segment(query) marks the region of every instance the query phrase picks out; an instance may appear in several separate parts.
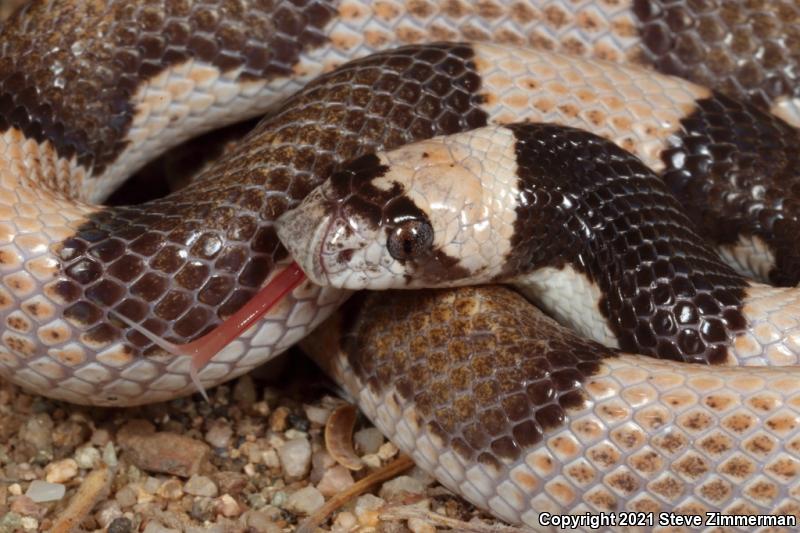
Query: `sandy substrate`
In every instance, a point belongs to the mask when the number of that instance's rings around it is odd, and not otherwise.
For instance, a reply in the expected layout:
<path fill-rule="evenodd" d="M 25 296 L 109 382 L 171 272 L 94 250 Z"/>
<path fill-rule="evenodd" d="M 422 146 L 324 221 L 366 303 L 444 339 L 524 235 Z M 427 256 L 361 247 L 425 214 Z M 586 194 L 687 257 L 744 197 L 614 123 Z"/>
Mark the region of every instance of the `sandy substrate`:
<path fill-rule="evenodd" d="M 0 385 L 0 532 L 49 530 L 56 531 L 164 532 L 183 531 L 295 531 L 306 518 L 365 477 L 398 460 L 398 450 L 367 423 L 358 424 L 355 436 L 356 452 L 367 466 L 355 473 L 337 464 L 324 448 L 323 427 L 330 413 L 344 402 L 331 394 L 330 383 L 297 352 L 291 352 L 285 369 L 267 367 L 258 373 L 280 375 L 285 386 L 277 388 L 249 375 L 210 391 L 210 404 L 198 396 L 133 409 L 99 409 L 71 405 L 31 395 L 5 382 Z M 307 531 L 402 531 L 429 532 L 450 526 L 458 530 L 493 531 L 499 526 L 413 467 L 373 487 L 369 494 L 349 496 L 320 529 L 312 528 Z"/>

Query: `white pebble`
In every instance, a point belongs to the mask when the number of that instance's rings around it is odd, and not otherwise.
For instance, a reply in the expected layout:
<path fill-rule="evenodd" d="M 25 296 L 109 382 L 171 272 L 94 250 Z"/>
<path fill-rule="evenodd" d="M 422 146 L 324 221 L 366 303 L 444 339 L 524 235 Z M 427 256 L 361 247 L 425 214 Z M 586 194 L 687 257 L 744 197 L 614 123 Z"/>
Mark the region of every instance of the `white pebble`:
<path fill-rule="evenodd" d="M 350 512 L 345 511 L 338 514 L 333 524 L 332 531 L 339 532 L 349 532 L 355 529 L 358 523 L 358 521 L 354 514 Z"/>
<path fill-rule="evenodd" d="M 98 449 L 91 446 L 84 446 L 75 451 L 74 458 L 79 468 L 84 469 L 91 469 L 98 465 L 101 459 L 101 455 Z"/>
<path fill-rule="evenodd" d="M 415 495 L 425 494 L 425 487 L 420 481 L 409 476 L 403 475 L 384 483 L 379 493 L 380 497 L 390 501 L 395 500 L 399 500 L 410 494 Z"/>
<path fill-rule="evenodd" d="M 270 468 L 280 468 L 280 461 L 279 457 L 277 453 L 274 449 L 270 449 L 263 452 L 261 458 L 261 462 Z"/>
<path fill-rule="evenodd" d="M 230 445 L 233 435 L 233 429 L 229 423 L 222 420 L 216 420 L 211 425 L 211 426 L 205 435 L 205 440 L 215 448 L 226 448 Z"/>
<path fill-rule="evenodd" d="M 307 486 L 291 494 L 286 501 L 285 508 L 293 512 L 300 514 L 307 515 L 311 514 L 323 506 L 325 502 L 324 496 L 314 486 Z"/>
<path fill-rule="evenodd" d="M 118 462 L 116 451 L 112 443 L 108 442 L 104 448 L 102 456 L 103 457 L 103 461 L 107 466 L 112 467 L 117 466 Z"/>
<path fill-rule="evenodd" d="M 385 501 L 383 499 L 371 494 L 366 494 L 358 498 L 355 505 L 354 512 L 358 519 L 359 523 L 365 526 L 376 526 L 379 522 L 379 510 L 385 505 Z"/>
<path fill-rule="evenodd" d="M 355 483 L 349 470 L 341 465 L 336 465 L 325 471 L 317 486 L 318 490 L 326 497 L 330 497 L 348 488 Z"/>
<path fill-rule="evenodd" d="M 241 515 L 241 510 L 238 504 L 235 499 L 228 494 L 223 494 L 219 500 L 219 512 L 224 516 L 229 517 L 233 517 Z"/>
<path fill-rule="evenodd" d="M 384 441 L 384 435 L 376 428 L 366 428 L 356 432 L 353 437 L 355 444 L 362 454 L 375 454 L 383 443 Z"/>
<path fill-rule="evenodd" d="M 72 458 L 65 459 L 48 464 L 45 468 L 45 480 L 51 483 L 60 483 L 68 481 L 77 475 L 78 471 L 78 463 Z"/>
<path fill-rule="evenodd" d="M 17 496 L 22 495 L 22 492 L 21 485 L 17 483 L 12 483 L 14 484 L 9 485 L 8 490 L 11 495 Z"/>
<path fill-rule="evenodd" d="M 37 519 L 32 517 L 22 517 L 20 522 L 24 530 L 38 531 L 39 527 L 39 523 Z"/>
<path fill-rule="evenodd" d="M 186 493 L 197 496 L 215 497 L 218 493 L 218 488 L 211 479 L 205 476 L 195 474 L 186 482 L 183 489 Z"/>
<path fill-rule="evenodd" d="M 283 470 L 287 477 L 295 479 L 299 479 L 305 476 L 309 469 L 311 461 L 311 447 L 309 441 L 304 438 L 298 438 L 288 441 L 278 449 L 278 455 Z"/>
<path fill-rule="evenodd" d="M 399 450 L 392 442 L 387 442 L 380 446 L 377 455 L 382 461 L 386 461 L 396 456 Z"/>
<path fill-rule="evenodd" d="M 382 463 L 380 457 L 376 454 L 367 454 L 361 457 L 362 460 L 369 468 L 376 469 L 380 467 Z"/>
<path fill-rule="evenodd" d="M 123 514 L 118 503 L 114 500 L 110 500 L 100 505 L 100 509 L 95 513 L 95 518 L 100 526 L 106 529 L 115 519 L 123 516 Z"/>
<path fill-rule="evenodd" d="M 58 483 L 52 483 L 39 480 L 35 480 L 31 482 L 25 495 L 35 502 L 39 503 L 46 502 L 57 501 L 61 500 L 64 496 L 66 489 L 65 485 Z"/>
<path fill-rule="evenodd" d="M 303 407 L 307 418 L 311 422 L 318 425 L 323 426 L 325 425 L 331 413 L 330 409 L 320 407 L 311 405 L 304 405 Z"/>

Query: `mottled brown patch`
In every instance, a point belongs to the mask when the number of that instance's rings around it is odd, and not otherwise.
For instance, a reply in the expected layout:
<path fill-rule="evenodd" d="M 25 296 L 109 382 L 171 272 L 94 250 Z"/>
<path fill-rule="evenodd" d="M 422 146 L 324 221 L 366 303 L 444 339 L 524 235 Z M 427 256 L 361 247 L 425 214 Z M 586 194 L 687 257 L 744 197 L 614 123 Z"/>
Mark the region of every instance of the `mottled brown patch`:
<path fill-rule="evenodd" d="M 657 480 L 650 482 L 647 486 L 650 491 L 669 501 L 674 501 L 680 497 L 684 493 L 685 485 L 683 482 L 671 475 L 667 474 Z"/>
<path fill-rule="evenodd" d="M 753 499 L 765 504 L 771 504 L 780 494 L 780 489 L 778 485 L 773 482 L 764 480 L 760 480 L 748 486 L 744 492 Z"/>
<path fill-rule="evenodd" d="M 616 429 L 611 432 L 611 438 L 618 446 L 624 450 L 632 450 L 637 449 L 642 446 L 645 440 L 646 436 L 643 432 L 634 426 L 629 426 Z"/>
<path fill-rule="evenodd" d="M 787 480 L 797 477 L 800 470 L 800 463 L 793 458 L 786 456 L 776 460 L 767 465 L 766 471 L 770 472 L 777 476 Z"/>
<path fill-rule="evenodd" d="M 703 402 L 706 406 L 715 411 L 720 412 L 724 411 L 736 403 L 736 399 L 728 395 L 718 394 L 710 394 L 704 398 Z"/>
<path fill-rule="evenodd" d="M 652 474 L 658 472 L 663 468 L 664 462 L 660 455 L 652 451 L 646 451 L 634 455 L 630 457 L 629 462 L 632 468 L 644 475 Z"/>
<path fill-rule="evenodd" d="M 593 505 L 597 509 L 603 511 L 610 512 L 617 509 L 618 501 L 614 495 L 602 488 L 598 488 L 588 493 L 585 497 L 586 501 Z"/>
<path fill-rule="evenodd" d="M 733 490 L 733 486 L 727 481 L 720 479 L 715 479 L 700 486 L 699 491 L 700 495 L 706 500 L 719 504 L 727 500 L 731 497 Z"/>
<path fill-rule="evenodd" d="M 756 471 L 756 465 L 753 460 L 738 454 L 728 459 L 720 465 L 719 472 L 720 472 L 738 480 L 742 480 L 751 475 Z"/>
<path fill-rule="evenodd" d="M 587 450 L 587 457 L 595 464 L 603 468 L 609 468 L 617 463 L 620 459 L 620 454 L 618 450 L 612 446 L 607 444 L 600 444 Z"/>
<path fill-rule="evenodd" d="M 342 338 L 342 348 L 357 376 L 378 396 L 395 387 L 404 389 L 400 403 L 415 402 L 423 424 L 432 423 L 443 429 L 460 455 L 470 459 L 486 453 L 500 463 L 518 459 L 524 452 L 539 445 L 548 434 L 566 425 L 568 416 L 560 400 L 573 393 L 587 377 L 598 371 L 599 358 L 613 356 L 595 344 L 585 343 L 533 311 L 522 297 L 498 286 L 418 293 L 403 291 L 384 294 L 369 293 L 356 304 L 347 304 L 343 310 L 348 319 Z M 561 458 L 577 457 L 580 448 L 574 439 L 556 435 L 546 447 Z M 554 469 L 556 464 L 548 453 L 535 459 L 534 467 L 543 473 Z M 595 459 L 610 462 L 619 461 L 619 452 L 611 448 L 595 450 Z M 444 335 L 432 332 L 442 329 L 441 317 L 449 327 Z M 567 356 L 563 346 L 575 345 L 575 354 Z M 487 330 L 487 323 L 502 326 L 495 331 Z M 559 339 L 557 343 L 541 342 L 540 338 Z M 396 376 L 409 376 L 407 381 Z"/>
<path fill-rule="evenodd" d="M 583 462 L 570 465 L 565 468 L 565 474 L 575 483 L 582 486 L 588 485 L 590 483 L 596 478 L 596 470 L 587 463 Z"/>
<path fill-rule="evenodd" d="M 778 434 L 785 434 L 793 430 L 797 427 L 797 416 L 791 413 L 785 413 L 783 414 L 777 414 L 768 418 L 765 423 L 766 427 Z"/>
<path fill-rule="evenodd" d="M 658 436 L 653 439 L 653 445 L 666 453 L 673 454 L 685 448 L 688 444 L 688 439 L 681 433 L 666 433 L 668 434 Z"/>
<path fill-rule="evenodd" d="M 734 448 L 734 441 L 727 435 L 720 432 L 716 432 L 711 435 L 702 438 L 699 442 L 700 447 L 709 454 L 719 456 L 729 451 Z"/>
<path fill-rule="evenodd" d="M 331 1 L 319 0 L 277 4 L 257 3 L 246 9 L 235 3 L 216 0 L 187 7 L 183 2 L 158 2 L 143 6 L 114 0 L 105 5 L 94 2 L 55 5 L 35 3 L 27 10 L 17 12 L 3 27 L 2 37 L 5 47 L 0 62 L 0 132 L 14 126 L 36 142 L 50 141 L 60 156 L 66 159 L 75 156 L 79 164 L 98 173 L 114 161 L 126 145 L 125 137 L 135 114 L 129 97 L 149 79 L 168 68 L 194 58 L 207 62 L 225 72 L 242 66 L 239 80 L 266 79 L 289 75 L 303 50 L 320 46 L 326 41 L 323 29 L 336 13 Z M 225 21 L 218 20 L 223 12 Z"/>
<path fill-rule="evenodd" d="M 640 483 L 637 477 L 628 472 L 615 472 L 605 478 L 605 482 L 614 490 L 618 493 L 624 496 L 628 496 L 637 491 L 640 487 Z"/>
<path fill-rule="evenodd" d="M 756 425 L 757 422 L 753 416 L 748 413 L 735 413 L 723 419 L 723 426 L 737 434 L 743 434 Z"/>
<path fill-rule="evenodd" d="M 672 467 L 675 472 L 690 480 L 694 480 L 698 479 L 708 472 L 710 468 L 708 461 L 703 457 L 695 453 L 691 453 L 684 456 L 677 461 L 672 463 Z"/>

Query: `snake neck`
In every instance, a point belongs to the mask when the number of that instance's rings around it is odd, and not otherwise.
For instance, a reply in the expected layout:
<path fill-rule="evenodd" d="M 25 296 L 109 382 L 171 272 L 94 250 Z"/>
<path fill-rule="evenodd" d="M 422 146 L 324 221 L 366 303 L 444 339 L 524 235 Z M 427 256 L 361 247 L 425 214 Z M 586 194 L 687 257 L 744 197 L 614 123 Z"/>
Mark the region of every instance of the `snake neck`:
<path fill-rule="evenodd" d="M 525 124 L 512 127 L 517 139 L 515 148 L 519 173 L 519 199 L 511 254 L 503 277 L 513 278 L 522 291 L 546 307 L 555 317 L 597 340 L 627 350 L 669 359 L 712 364 L 726 362 L 728 344 L 747 323 L 741 311 L 747 283 L 725 264 L 702 242 L 678 204 L 666 191 L 661 181 L 633 156 L 589 133 L 546 125 Z"/>

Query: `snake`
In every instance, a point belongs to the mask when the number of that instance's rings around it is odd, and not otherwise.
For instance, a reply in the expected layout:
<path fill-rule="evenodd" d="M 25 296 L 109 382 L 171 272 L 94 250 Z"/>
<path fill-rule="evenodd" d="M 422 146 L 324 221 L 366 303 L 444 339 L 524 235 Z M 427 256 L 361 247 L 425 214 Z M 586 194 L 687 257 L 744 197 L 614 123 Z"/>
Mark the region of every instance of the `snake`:
<path fill-rule="evenodd" d="M 505 520 L 541 527 L 540 511 L 620 510 L 626 496 L 643 508 L 771 509 L 783 497 L 794 512 L 791 375 L 784 370 L 689 367 L 686 362 L 646 360 L 614 350 L 711 363 L 792 364 L 795 356 L 796 196 L 798 101 L 798 9 L 792 2 L 753 4 L 593 0 L 547 4 L 500 0 L 428 2 L 181 0 L 83 2 L 34 0 L 10 17 L 0 29 L 0 315 L 0 376 L 42 395 L 79 404 L 131 406 L 174 398 L 239 376 L 304 338 L 311 352 L 320 335 L 337 336 L 337 309 L 351 292 L 306 281 L 289 290 L 265 316 L 249 322 L 240 316 L 293 259 L 278 236 L 281 217 L 303 212 L 303 200 L 316 198 L 325 182 L 345 184 L 376 153 L 435 138 L 524 121 L 584 129 L 604 139 L 601 152 L 614 154 L 652 186 L 668 221 L 647 231 L 666 232 L 691 253 L 665 262 L 674 282 L 665 291 L 699 290 L 661 314 L 658 326 L 642 326 L 647 302 L 620 291 L 615 323 L 591 321 L 584 326 L 611 341 L 610 349 L 564 332 L 504 288 L 449 289 L 413 299 L 393 293 L 391 308 L 364 314 L 348 305 L 353 323 L 340 338 L 370 339 L 374 349 L 408 341 L 411 352 L 446 342 L 438 335 L 402 334 L 405 325 L 384 315 L 402 312 L 454 321 L 449 352 L 429 350 L 431 364 L 477 338 L 455 320 L 457 311 L 508 339 L 482 340 L 501 360 L 527 352 L 551 365 L 516 375 L 554 384 L 531 389 L 538 415 L 515 432 L 489 423 L 497 409 L 478 419 L 502 437 L 455 438 L 454 418 L 476 410 L 463 402 L 476 398 L 514 410 L 514 397 L 491 396 L 493 385 L 467 381 L 459 396 L 409 400 L 408 387 L 387 393 L 389 364 L 370 367 L 377 377 L 348 370 L 342 382 L 390 436 L 402 410 L 405 422 L 396 440 L 447 485 Z M 266 115 L 245 138 L 179 191 L 139 205 L 104 207 L 102 201 L 144 163 L 200 132 L 260 114 Z M 336 374 L 337 365 L 360 366 L 343 340 L 340 356 L 321 363 Z M 211 335 L 214 348 L 178 358 L 166 347 L 196 346 Z M 564 422 L 594 402 L 600 415 L 577 428 Z M 576 286 L 591 308 L 603 289 L 592 283 Z M 577 456 L 577 479 L 554 467 L 572 453 Z M 621 451 L 636 436 L 652 440 L 635 454 Z M 727 485 L 733 492 L 717 501 L 707 495 Z M 436 422 L 418 422 L 425 411 L 445 414 Z M 684 431 L 668 422 L 683 407 Z M 667 327 L 703 314 L 694 327 Z M 706 449 L 689 443 L 707 429 Z M 665 391 L 648 383 L 662 370 Z M 506 314 L 525 305 L 532 319 Z M 563 286 L 578 278 L 547 273 Z M 778 288 L 744 281 L 743 272 Z M 637 464 L 636 457 L 651 458 L 652 471 Z M 473 353 L 475 367 L 494 364 Z M 454 412 L 435 408 L 452 400 Z M 435 265 L 454 266 L 444 254 Z M 626 287 L 635 292 L 646 275 Z M 550 311 L 568 322 L 567 311 Z"/>

